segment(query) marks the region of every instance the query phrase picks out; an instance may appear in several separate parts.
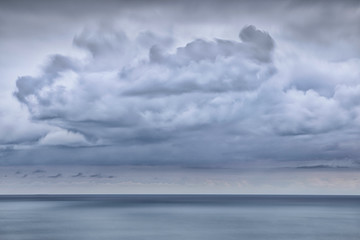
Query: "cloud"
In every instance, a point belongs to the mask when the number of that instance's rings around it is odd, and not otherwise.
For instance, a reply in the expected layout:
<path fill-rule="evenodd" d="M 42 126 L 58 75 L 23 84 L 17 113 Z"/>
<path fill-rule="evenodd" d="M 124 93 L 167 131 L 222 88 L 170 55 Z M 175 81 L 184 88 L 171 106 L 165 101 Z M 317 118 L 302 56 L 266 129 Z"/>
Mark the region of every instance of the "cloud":
<path fill-rule="evenodd" d="M 84 177 L 83 173 L 80 172 L 76 174 L 71 176 L 72 177 L 76 178 L 79 177 Z"/>
<path fill-rule="evenodd" d="M 360 54 L 359 38 L 360 34 L 358 23 L 360 20 L 360 16 L 359 12 L 360 4 L 358 1 L 317 1 L 313 2 L 307 1 L 293 1 L 288 10 L 294 15 L 301 14 L 303 17 L 300 22 L 299 19 L 289 18 L 285 25 L 287 30 L 283 34 L 300 47 L 307 48 L 311 51 L 316 52 L 317 54 L 332 60 L 344 60 L 353 58 L 357 58 Z M 342 13 L 340 19 L 338 16 Z"/>
<path fill-rule="evenodd" d="M 92 178 L 101 178 L 102 177 L 101 174 L 94 174 L 89 176 Z"/>
<path fill-rule="evenodd" d="M 0 168 L 3 193 L 96 192 L 113 192 L 116 188 L 120 193 L 157 192 L 219 192 L 335 194 L 353 194 L 359 191 L 360 144 L 360 1 L 313 0 L 243 1 L 226 0 L 196 1 L 80 1 L 44 1 L 2 0 L 0 6 Z M 47 172 L 32 173 L 36 169 Z"/>
<path fill-rule="evenodd" d="M 217 116 L 217 111 L 222 107 L 225 115 L 229 110 L 223 94 L 234 92 L 242 93 L 256 89 L 274 74 L 275 69 L 270 59 L 275 45 L 270 35 L 257 29 L 252 25 L 241 30 L 239 42 L 217 39 L 213 41 L 207 41 L 200 39 L 191 42 L 182 47 L 176 48 L 174 54 L 166 51 L 168 41 L 163 37 L 155 37 L 154 34 L 144 33 L 154 41 L 154 45 L 138 50 L 143 44 L 144 32 L 132 42 L 124 33 L 111 32 L 106 35 L 93 35 L 86 33 L 81 34 L 74 39 L 75 45 L 86 49 L 91 53 L 90 59 L 76 61 L 69 57 L 58 55 L 51 57 L 40 77 L 18 77 L 15 96 L 28 107 L 33 119 L 47 122 L 70 131 L 66 136 L 77 134 L 78 141 L 86 142 L 80 135 L 90 138 L 108 140 L 112 138 L 135 139 L 147 141 L 148 137 L 160 139 L 169 138 L 173 129 L 215 123 L 226 116 Z M 60 137 L 65 137 L 64 132 L 47 134 L 40 142 L 47 144 L 57 144 Z M 142 51 L 148 52 L 148 56 L 144 55 Z M 227 99 L 233 102 L 237 99 Z"/>
<path fill-rule="evenodd" d="M 334 169 L 343 168 L 350 168 L 347 166 L 337 166 L 321 165 L 313 165 L 309 166 L 301 166 L 296 168 L 301 169 L 332 169 L 336 168 Z"/>
<path fill-rule="evenodd" d="M 107 176 L 103 176 L 102 174 L 95 174 L 88 176 L 91 178 L 113 178 L 115 177 L 111 175 Z"/>
<path fill-rule="evenodd" d="M 58 178 L 62 177 L 62 174 L 58 173 L 58 174 L 50 176 L 47 177 L 49 178 Z"/>
<path fill-rule="evenodd" d="M 76 158 L 62 149 L 62 157 L 52 157 L 53 161 L 65 157 L 69 161 L 76 161 L 96 163 L 139 164 L 179 164 L 188 166 L 229 164 L 235 166 L 237 161 L 273 159 L 281 161 L 325 159 L 332 160 L 358 156 L 353 145 L 340 143 L 354 137 L 348 133 L 356 131 L 360 114 L 358 96 L 360 73 L 360 62 L 357 58 L 334 62 L 329 61 L 309 52 L 305 52 L 293 45 L 281 46 L 266 32 L 249 25 L 240 30 L 239 40 L 197 38 L 182 45 L 173 35 L 162 35 L 147 31 L 134 36 L 110 27 L 101 27 L 95 31 L 85 30 L 74 37 L 74 46 L 86 51 L 87 55 L 81 59 L 63 55 L 51 56 L 40 75 L 17 78 L 15 97 L 27 107 L 33 120 L 48 124 L 54 127 L 37 142 L 42 146 L 101 147 L 94 149 L 76 149 Z M 60 149 L 41 149 L 36 155 L 46 155 Z M 323 148 L 334 144 L 339 147 L 330 151 Z"/>
<path fill-rule="evenodd" d="M 9 146 L 20 144 L 31 144 L 35 143 L 47 133 L 51 127 L 28 121 L 29 115 L 26 111 L 22 111 L 18 109 L 18 102 L 14 102 L 9 96 L 1 96 L 2 101 L 0 103 L 0 145 Z M 2 150 L 0 146 L 0 153 Z"/>
<path fill-rule="evenodd" d="M 59 129 L 58 131 L 53 131 L 49 132 L 46 136 L 39 140 L 39 144 L 41 145 L 54 146 L 65 146 L 74 147 L 87 146 L 91 145 L 91 143 L 87 141 L 85 137 L 81 134 L 63 130 Z"/>

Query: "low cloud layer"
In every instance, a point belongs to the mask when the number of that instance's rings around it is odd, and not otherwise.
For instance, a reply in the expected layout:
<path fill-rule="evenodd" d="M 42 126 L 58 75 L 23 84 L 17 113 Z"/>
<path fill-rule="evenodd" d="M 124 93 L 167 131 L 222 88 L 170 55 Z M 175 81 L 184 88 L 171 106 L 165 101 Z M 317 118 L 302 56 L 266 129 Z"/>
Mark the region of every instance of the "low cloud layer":
<path fill-rule="evenodd" d="M 92 166 L 46 166 L 46 173 L 38 174 L 32 174 L 33 167 L 8 166 L 0 168 L 1 194 L 22 194 L 26 193 L 37 194 L 61 194 L 68 193 L 79 194 L 84 193 L 91 194 L 100 193 L 141 194 L 148 193 L 152 194 L 157 193 L 167 194 L 171 193 L 204 194 L 224 193 L 239 194 L 344 194 L 360 194 L 360 179 L 357 171 L 349 168 L 331 168 L 321 165 L 316 166 L 300 167 L 296 169 L 277 170 L 273 169 L 265 172 L 234 169 L 211 169 L 189 168 L 185 170 L 177 167 L 142 167 L 110 166 L 106 167 Z M 16 174 L 19 170 L 23 174 Z"/>

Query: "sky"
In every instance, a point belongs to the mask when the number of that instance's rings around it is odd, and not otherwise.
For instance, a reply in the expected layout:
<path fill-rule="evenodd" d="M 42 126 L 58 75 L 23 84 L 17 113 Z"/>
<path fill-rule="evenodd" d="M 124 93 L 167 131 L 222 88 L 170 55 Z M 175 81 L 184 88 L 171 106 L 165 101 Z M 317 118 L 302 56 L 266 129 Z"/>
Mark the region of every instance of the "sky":
<path fill-rule="evenodd" d="M 0 194 L 41 193 L 195 193 L 272 194 L 360 194 L 360 1 L 246 0 L 150 1 L 84 1 L 2 0 L 0 7 Z"/>

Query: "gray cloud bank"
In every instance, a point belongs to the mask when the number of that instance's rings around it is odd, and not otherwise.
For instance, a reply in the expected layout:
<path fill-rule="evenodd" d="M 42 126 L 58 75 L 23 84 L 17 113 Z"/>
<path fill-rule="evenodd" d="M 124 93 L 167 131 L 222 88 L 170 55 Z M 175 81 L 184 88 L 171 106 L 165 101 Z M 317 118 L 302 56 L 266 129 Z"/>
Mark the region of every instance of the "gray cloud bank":
<path fill-rule="evenodd" d="M 38 75 L 18 77 L 14 96 L 29 110 L 32 121 L 49 126 L 51 130 L 43 131 L 32 139 L 33 146 L 19 151 L 7 146 L 0 150 L 6 164 L 43 162 L 51 164 L 125 164 L 205 166 L 245 166 L 250 162 L 261 167 L 269 165 L 271 161 L 350 161 L 357 166 L 360 155 L 358 150 L 360 122 L 360 85 L 359 12 L 359 5 L 354 1 L 332 2 L 327 5 L 322 1 L 281 1 L 266 12 L 257 9 L 259 1 L 243 3 L 244 9 L 253 9 L 254 15 L 247 19 L 274 30 L 267 32 L 250 25 L 245 26 L 230 39 L 201 37 L 191 40 L 186 40 L 166 31 L 142 31 L 136 34 L 106 26 L 85 30 L 74 37 L 73 43 L 76 48 L 85 52 L 85 57 L 57 54 L 49 57 L 46 64 Z M 215 1 L 210 4 L 214 9 L 218 5 L 220 12 L 234 15 L 230 6 L 237 10 L 240 3 L 230 2 L 222 7 Z M 212 23 L 219 21 L 219 15 L 212 16 L 207 6 L 199 15 Z M 125 8 L 136 9 L 137 17 L 142 14 L 144 22 L 149 15 L 140 11 L 141 1 L 133 5 L 124 3 Z M 349 13 L 335 23 L 323 20 L 345 11 Z M 190 24 L 198 18 L 189 7 L 189 19 L 181 19 L 181 24 Z M 168 9 L 170 13 L 180 6 L 163 4 L 161 8 Z M 274 25 L 282 23 L 282 28 L 274 29 L 272 25 L 264 23 L 269 18 Z M 303 16 L 302 21 L 293 18 L 294 13 Z M 176 15 L 164 17 L 173 20 L 181 17 Z M 156 1 L 148 6 L 160 6 Z M 78 17 L 86 15 L 80 12 Z M 322 162 L 318 166 L 327 165 Z"/>

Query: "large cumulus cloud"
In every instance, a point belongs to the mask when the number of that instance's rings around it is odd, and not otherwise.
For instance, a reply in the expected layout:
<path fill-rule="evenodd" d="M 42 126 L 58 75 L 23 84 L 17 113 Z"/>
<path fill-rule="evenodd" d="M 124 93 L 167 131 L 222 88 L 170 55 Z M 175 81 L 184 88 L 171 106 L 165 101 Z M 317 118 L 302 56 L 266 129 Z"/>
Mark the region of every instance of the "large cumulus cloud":
<path fill-rule="evenodd" d="M 303 160 L 349 158 L 344 152 L 350 152 L 352 158 L 357 157 L 354 146 L 338 142 L 349 139 L 359 126 L 359 112 L 360 60 L 354 59 L 338 62 L 329 62 L 309 53 L 281 49 L 269 34 L 252 26 L 242 28 L 237 41 L 221 39 L 208 40 L 198 39 L 179 45 L 176 37 L 143 32 L 132 38 L 123 32 L 100 28 L 96 31 L 86 30 L 74 38 L 74 45 L 86 51 L 87 57 L 81 59 L 62 55 L 51 55 L 40 76 L 24 76 L 17 79 L 15 97 L 29 109 L 33 120 L 55 126 L 58 130 L 42 138 L 39 144 L 74 146 L 105 146 L 121 149 L 124 145 L 135 147 L 124 150 L 122 160 L 112 156 L 111 161 L 121 161 L 129 163 L 129 159 L 141 159 L 146 162 L 166 161 L 175 158 L 181 161 L 202 161 L 223 162 L 244 159 L 277 159 L 281 160 L 298 159 Z M 148 143 L 156 143 L 157 147 L 148 147 Z M 337 149 L 323 150 L 336 145 Z"/>
<path fill-rule="evenodd" d="M 36 77 L 26 76 L 18 78 L 16 97 L 28 107 L 34 119 L 43 120 L 69 130 L 81 132 L 90 138 L 107 140 L 114 137 L 111 141 L 128 138 L 135 138 L 143 133 L 151 135 L 153 130 L 162 131 L 159 138 L 184 128 L 191 128 L 201 125 L 211 125 L 237 119 L 236 109 L 241 105 L 241 96 L 258 88 L 276 72 L 271 59 L 274 46 L 273 39 L 266 33 L 249 25 L 240 32 L 240 41 L 220 40 L 208 41 L 200 39 L 195 40 L 182 47 L 171 48 L 172 38 L 162 37 L 149 33 L 142 33 L 135 39 L 130 39 L 122 32 L 95 34 L 85 32 L 76 37 L 74 41 L 75 45 L 86 49 L 91 55 L 86 59 L 76 60 L 66 56 L 58 55 L 51 56 L 41 76 Z"/>

